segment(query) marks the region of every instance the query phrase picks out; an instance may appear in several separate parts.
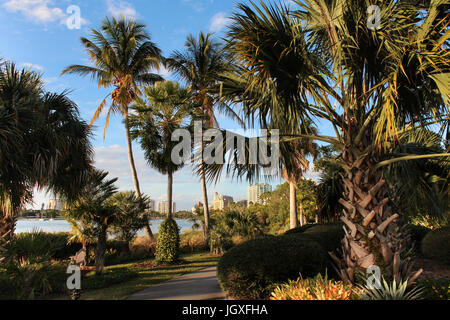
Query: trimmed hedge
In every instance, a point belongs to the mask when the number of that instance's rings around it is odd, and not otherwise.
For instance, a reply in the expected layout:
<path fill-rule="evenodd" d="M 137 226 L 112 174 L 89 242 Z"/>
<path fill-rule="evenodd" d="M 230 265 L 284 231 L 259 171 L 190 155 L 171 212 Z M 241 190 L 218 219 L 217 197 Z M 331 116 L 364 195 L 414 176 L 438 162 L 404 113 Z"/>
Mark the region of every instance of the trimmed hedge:
<path fill-rule="evenodd" d="M 341 247 L 341 241 L 344 237 L 343 223 L 334 223 L 332 224 L 328 224 L 306 225 L 302 227 L 290 230 L 285 233 L 284 236 L 293 236 L 315 241 L 321 245 L 323 249 L 327 252 L 334 251 Z"/>
<path fill-rule="evenodd" d="M 268 297 L 276 285 L 291 279 L 297 279 L 300 274 L 305 277 L 312 277 L 321 272 L 324 272 L 326 267 L 326 253 L 318 243 L 310 240 L 301 239 L 291 236 L 280 236 L 278 237 L 267 237 L 248 241 L 233 248 L 223 255 L 218 264 L 218 275 L 219 281 L 222 287 L 231 297 L 243 299 L 263 299 Z"/>
<path fill-rule="evenodd" d="M 177 261 L 180 253 L 180 243 L 179 228 L 175 220 L 171 218 L 167 218 L 167 219 L 163 221 L 159 229 L 157 242 L 156 253 L 155 257 L 157 262 L 162 263 L 173 263 Z"/>
<path fill-rule="evenodd" d="M 429 232 L 422 240 L 421 249 L 422 253 L 426 258 L 433 259 L 444 262 L 450 264 L 450 248 L 449 244 L 450 242 L 450 226 L 440 228 Z"/>

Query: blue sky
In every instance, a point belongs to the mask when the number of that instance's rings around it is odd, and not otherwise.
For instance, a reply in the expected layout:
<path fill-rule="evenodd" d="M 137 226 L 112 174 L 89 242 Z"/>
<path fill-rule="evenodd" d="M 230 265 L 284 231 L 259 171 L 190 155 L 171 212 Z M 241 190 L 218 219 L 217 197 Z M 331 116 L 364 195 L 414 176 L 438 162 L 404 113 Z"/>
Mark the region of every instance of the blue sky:
<path fill-rule="evenodd" d="M 146 24 L 154 42 L 158 44 L 164 55 L 168 55 L 174 50 L 182 50 L 187 35 L 191 33 L 195 35 L 200 31 L 213 32 L 220 38 L 229 22 L 227 18 L 233 10 L 237 1 L 231 0 L 139 0 L 131 1 L 109 0 L 0 0 L 0 57 L 13 61 L 20 66 L 33 69 L 42 73 L 46 83 L 47 90 L 60 92 L 64 90 L 70 90 L 70 97 L 78 104 L 82 118 L 89 122 L 100 102 L 109 92 L 98 89 L 96 84 L 87 78 L 69 75 L 60 77 L 61 71 L 70 64 L 88 64 L 89 62 L 79 40 L 81 36 L 89 36 L 90 28 L 97 28 L 106 15 L 124 15 L 135 18 Z M 94 140 L 96 166 L 110 172 L 111 176 L 119 178 L 118 186 L 122 190 L 132 190 L 132 183 L 126 150 L 124 126 L 118 116 L 111 121 L 105 142 L 102 137 L 104 118 L 98 119 Z M 177 209 L 190 209 L 196 201 L 201 200 L 201 189 L 198 177 L 192 175 L 192 169 L 187 167 L 174 175 L 174 199 L 177 203 Z M 134 149 L 138 173 L 142 190 L 158 202 L 166 197 L 166 178 L 147 166 L 142 151 L 136 143 Z M 209 187 L 210 199 L 215 191 L 223 194 L 233 196 L 235 200 L 245 199 L 247 184 L 234 182 L 224 177 L 219 184 Z M 68 29 L 66 22 L 69 15 L 66 10 L 71 4 L 81 8 L 81 29 Z M 50 196 L 38 192 L 35 197 L 35 207 L 40 207 Z M 219 116 L 219 122 L 223 128 L 232 129 L 239 127 L 229 120 Z M 161 70 L 161 74 L 167 79 L 176 80 L 167 70 Z M 273 181 L 274 186 L 281 181 Z"/>

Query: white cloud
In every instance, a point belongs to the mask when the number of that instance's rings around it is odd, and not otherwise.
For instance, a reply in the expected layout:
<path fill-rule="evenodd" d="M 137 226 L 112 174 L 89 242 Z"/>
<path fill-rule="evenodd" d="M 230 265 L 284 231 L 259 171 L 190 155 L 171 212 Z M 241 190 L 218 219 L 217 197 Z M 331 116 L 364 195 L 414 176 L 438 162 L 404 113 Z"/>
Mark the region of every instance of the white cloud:
<path fill-rule="evenodd" d="M 133 6 L 133 5 L 125 1 L 117 0 L 106 0 L 108 13 L 116 17 L 122 17 L 133 18 L 133 19 L 137 18 L 137 14 L 136 10 Z"/>
<path fill-rule="evenodd" d="M 65 11 L 61 8 L 53 6 L 53 0 L 7 0 L 3 5 L 4 8 L 10 12 L 19 13 L 23 15 L 28 19 L 36 23 L 44 23 L 44 24 L 57 22 L 62 24 L 66 23 L 68 16 Z M 81 18 L 81 23 L 83 24 L 87 23 L 86 19 Z"/>
<path fill-rule="evenodd" d="M 41 72 L 45 71 L 43 70 L 45 69 L 41 66 L 36 64 L 33 64 L 28 62 L 24 62 L 26 63 L 22 63 L 21 66 L 26 69 L 29 69 Z"/>
<path fill-rule="evenodd" d="M 212 17 L 210 25 L 210 28 L 209 28 L 211 32 L 219 32 L 222 30 L 229 24 L 230 20 L 230 19 L 225 12 L 219 12 Z"/>

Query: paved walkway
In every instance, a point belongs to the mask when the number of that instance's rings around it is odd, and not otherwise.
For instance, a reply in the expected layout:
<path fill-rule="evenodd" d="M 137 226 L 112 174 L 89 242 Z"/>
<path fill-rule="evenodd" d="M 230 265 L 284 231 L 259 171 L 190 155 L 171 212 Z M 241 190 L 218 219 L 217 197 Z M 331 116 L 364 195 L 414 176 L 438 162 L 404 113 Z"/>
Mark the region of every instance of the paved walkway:
<path fill-rule="evenodd" d="M 192 273 L 190 273 L 150 287 L 144 290 L 134 294 L 129 297 L 128 300 L 221 300 L 225 299 L 225 295 L 221 289 L 216 276 L 216 267 L 210 267 L 212 268 L 205 269 Z"/>

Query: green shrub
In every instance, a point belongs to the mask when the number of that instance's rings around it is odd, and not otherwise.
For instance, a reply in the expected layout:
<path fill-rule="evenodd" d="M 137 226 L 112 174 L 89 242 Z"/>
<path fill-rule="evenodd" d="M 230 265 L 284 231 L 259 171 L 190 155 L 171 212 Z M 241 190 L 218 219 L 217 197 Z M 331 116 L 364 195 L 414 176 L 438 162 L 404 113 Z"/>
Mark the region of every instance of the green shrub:
<path fill-rule="evenodd" d="M 426 300 L 450 300 L 450 278 L 443 278 L 441 279 L 429 279 L 418 281 L 417 286 L 423 288 L 423 298 Z"/>
<path fill-rule="evenodd" d="M 248 241 L 229 250 L 220 260 L 218 266 L 218 275 L 219 281 L 222 287 L 231 297 L 243 299 L 256 299 L 267 298 L 276 284 L 298 278 L 300 273 L 306 277 L 311 277 L 321 272 L 325 272 L 326 260 L 326 253 L 318 243 L 307 240 L 302 240 L 289 236 L 282 236 L 278 237 L 265 237 Z"/>
<path fill-rule="evenodd" d="M 450 226 L 449 226 L 431 231 L 426 235 L 422 241 L 421 249 L 422 253 L 426 258 L 433 259 L 447 263 L 450 263 L 450 245 L 449 247 L 450 239 Z"/>
<path fill-rule="evenodd" d="M 305 225 L 292 229 L 286 231 L 284 234 L 295 234 L 302 233 L 308 229 L 312 227 L 317 226 L 317 224 L 305 224 Z"/>
<path fill-rule="evenodd" d="M 66 281 L 67 277 L 66 273 L 67 265 L 53 262 L 42 262 L 38 263 L 22 259 L 19 261 L 14 261 L 7 264 L 4 271 L 0 276 L 0 282 L 2 286 L 2 293 L 0 296 L 3 299 L 33 299 L 53 293 L 59 293 L 66 292 Z"/>
<path fill-rule="evenodd" d="M 162 263 L 173 263 L 177 261 L 179 256 L 180 247 L 180 243 L 179 228 L 174 219 L 168 218 L 162 222 L 159 230 L 155 257 L 157 262 Z"/>
<path fill-rule="evenodd" d="M 432 230 L 424 226 L 418 225 L 409 224 L 408 226 L 407 224 L 407 229 L 409 232 L 414 245 L 414 248 L 420 250 L 421 245 L 422 241 L 427 234 Z"/>

